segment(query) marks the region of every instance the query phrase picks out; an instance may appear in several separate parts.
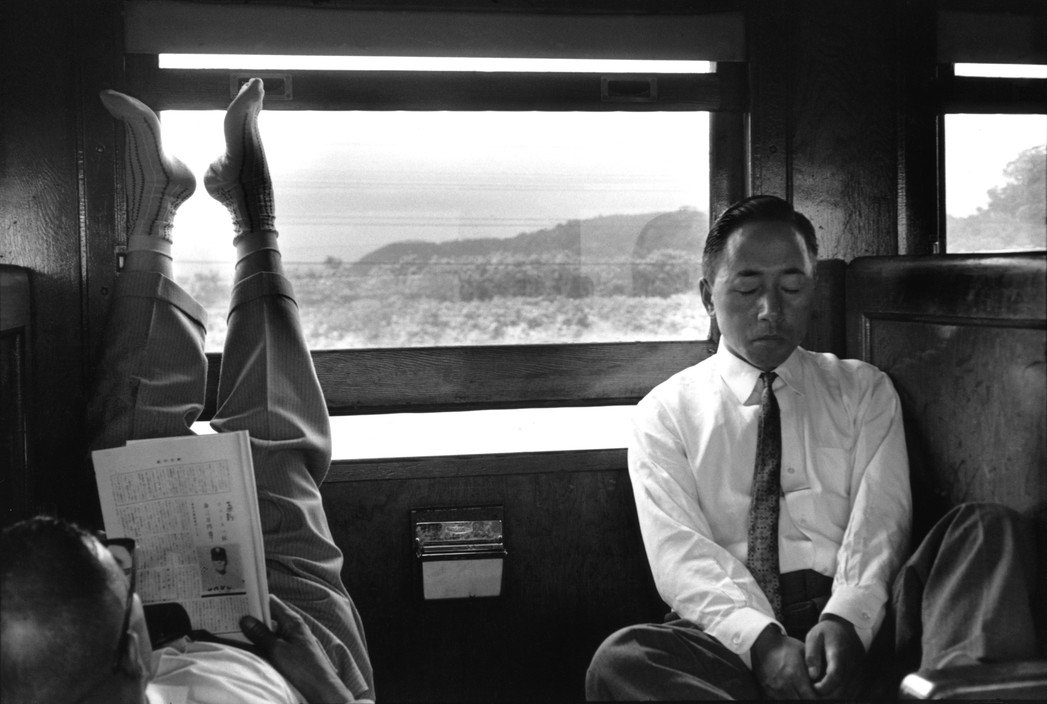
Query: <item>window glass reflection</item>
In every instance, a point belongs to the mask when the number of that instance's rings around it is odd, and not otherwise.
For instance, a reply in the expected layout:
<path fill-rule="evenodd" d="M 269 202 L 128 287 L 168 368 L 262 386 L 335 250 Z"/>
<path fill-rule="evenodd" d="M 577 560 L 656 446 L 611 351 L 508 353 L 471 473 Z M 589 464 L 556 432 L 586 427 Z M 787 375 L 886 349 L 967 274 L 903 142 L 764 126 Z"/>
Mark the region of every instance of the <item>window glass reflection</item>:
<path fill-rule="evenodd" d="M 708 225 L 708 114 L 691 112 L 320 112 L 275 110 L 261 114 L 261 125 L 274 184 L 284 261 L 299 298 L 307 340 L 314 349 L 703 339 L 709 327 L 697 293 L 701 250 Z M 209 309 L 208 349 L 221 349 L 233 256 L 229 216 L 201 191 L 180 209 L 174 227 L 178 280 Z M 166 111 L 161 115 L 165 145 L 201 178 L 209 163 L 222 149 L 221 111 Z"/>

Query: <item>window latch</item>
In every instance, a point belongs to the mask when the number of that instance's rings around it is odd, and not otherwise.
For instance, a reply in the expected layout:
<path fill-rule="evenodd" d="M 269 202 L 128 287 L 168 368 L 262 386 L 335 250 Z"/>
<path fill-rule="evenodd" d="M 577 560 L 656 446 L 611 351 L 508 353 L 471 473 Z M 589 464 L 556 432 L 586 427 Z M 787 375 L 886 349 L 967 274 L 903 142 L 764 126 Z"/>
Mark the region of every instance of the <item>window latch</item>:
<path fill-rule="evenodd" d="M 244 84 L 252 78 L 258 77 L 264 81 L 265 100 L 270 101 L 274 100 L 289 101 L 293 99 L 293 90 L 292 77 L 290 73 L 258 71 L 250 72 L 236 72 L 230 74 L 230 99 L 235 98 Z"/>
<path fill-rule="evenodd" d="M 658 100 L 657 77 L 626 77 L 604 76 L 601 80 L 601 99 L 605 102 L 654 102 Z"/>

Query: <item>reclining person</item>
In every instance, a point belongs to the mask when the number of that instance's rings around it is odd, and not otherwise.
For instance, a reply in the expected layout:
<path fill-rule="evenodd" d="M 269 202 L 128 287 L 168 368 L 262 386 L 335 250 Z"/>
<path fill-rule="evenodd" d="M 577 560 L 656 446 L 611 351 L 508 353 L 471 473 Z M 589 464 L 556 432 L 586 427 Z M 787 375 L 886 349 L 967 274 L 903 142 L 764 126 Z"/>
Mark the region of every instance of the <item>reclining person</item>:
<path fill-rule="evenodd" d="M 996 505 L 964 505 L 947 514 L 903 567 L 909 547 L 911 510 L 908 462 L 899 399 L 888 377 L 870 364 L 802 350 L 814 294 L 818 242 L 811 222 L 785 201 L 772 196 L 753 196 L 729 207 L 710 230 L 703 259 L 702 301 L 722 333 L 717 354 L 658 385 L 638 406 L 628 456 L 639 523 L 657 589 L 673 611 L 665 623 L 630 626 L 608 637 L 595 654 L 587 676 L 586 695 L 593 700 L 685 700 L 731 698 L 841 698 L 894 696 L 894 681 L 905 669 L 1035 657 L 1036 647 L 1031 618 L 1032 552 L 1026 529 L 1015 512 Z M 901 671 L 878 672 L 868 654 L 898 661 Z"/>
<path fill-rule="evenodd" d="M 266 658 L 227 645 L 182 638 L 153 652 L 139 597 L 112 555 L 93 535 L 58 519 L 36 518 L 5 529 L 2 540 L 2 698 L 4 702 L 296 702 L 300 696 L 310 704 L 374 699 L 373 678 L 360 617 L 341 580 L 342 556 L 331 537 L 319 490 L 330 463 L 330 429 L 325 404 L 302 333 L 291 285 L 283 276 L 275 227 L 272 188 L 257 125 L 264 93 L 261 81 L 253 78 L 230 104 L 225 119 L 226 152 L 205 174 L 205 189 L 233 213 L 237 259 L 213 428 L 220 432 L 246 430 L 250 435 L 275 631 L 248 615 L 240 627 Z M 140 102 L 111 90 L 102 94 L 104 106 L 126 126 L 129 251 L 109 311 L 97 388 L 89 409 L 95 449 L 119 446 L 131 439 L 185 435 L 203 408 L 206 373 L 204 309 L 172 280 L 170 229 L 176 209 L 195 190 L 195 178 L 181 162 L 163 153 L 156 114 Z"/>

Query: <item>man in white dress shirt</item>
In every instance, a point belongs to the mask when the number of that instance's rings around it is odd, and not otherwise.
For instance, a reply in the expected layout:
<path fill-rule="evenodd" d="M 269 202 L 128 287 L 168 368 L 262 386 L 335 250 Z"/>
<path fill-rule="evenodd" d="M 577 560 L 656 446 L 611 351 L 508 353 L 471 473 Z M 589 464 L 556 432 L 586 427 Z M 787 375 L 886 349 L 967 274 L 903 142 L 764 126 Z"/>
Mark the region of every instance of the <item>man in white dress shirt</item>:
<path fill-rule="evenodd" d="M 887 615 L 893 583 L 909 550 L 911 504 L 907 456 L 899 399 L 888 377 L 870 364 L 802 350 L 815 288 L 817 241 L 811 222 L 779 197 L 753 196 L 730 207 L 711 228 L 703 258 L 702 301 L 721 333 L 717 354 L 660 384 L 637 406 L 628 462 L 641 530 L 657 589 L 672 611 L 665 623 L 626 627 L 608 638 L 596 653 L 587 677 L 587 696 L 594 700 L 854 697 L 867 654 Z M 950 537 L 921 552 L 909 573 L 921 587 L 893 609 L 918 622 L 923 585 L 949 581 L 943 563 L 965 561 L 969 573 L 987 581 L 996 568 L 981 558 L 1008 553 L 1006 569 L 1014 568 L 1014 544 L 1024 538 L 1013 514 L 1001 508 L 965 507 L 943 524 Z M 1019 615 L 1000 624 L 1004 634 L 972 647 L 970 633 L 957 623 L 922 641 L 919 626 L 905 628 L 903 647 L 929 663 L 976 660 L 1009 640 L 1028 611 L 1027 581 L 1011 580 L 1015 595 L 994 597 L 1017 600 Z M 773 494 L 769 569 L 756 558 L 759 530 L 755 494 L 762 459 L 763 407 L 774 405 Z M 963 539 L 991 523 L 998 542 L 977 558 Z M 1028 634 L 1002 647 L 1021 658 L 1034 647 Z M 943 545 L 950 555 L 936 563 Z"/>

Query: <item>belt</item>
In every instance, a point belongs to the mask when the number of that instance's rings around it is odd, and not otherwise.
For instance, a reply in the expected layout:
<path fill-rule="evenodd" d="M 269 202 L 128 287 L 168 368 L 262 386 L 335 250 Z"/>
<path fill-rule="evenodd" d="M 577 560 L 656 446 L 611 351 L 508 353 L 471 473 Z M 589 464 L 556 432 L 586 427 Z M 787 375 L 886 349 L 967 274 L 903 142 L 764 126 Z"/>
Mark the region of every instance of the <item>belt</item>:
<path fill-rule="evenodd" d="M 802 640 L 810 629 L 815 625 L 831 594 L 833 579 L 809 569 L 780 574 L 780 583 L 782 602 L 782 622 L 788 635 Z"/>
<path fill-rule="evenodd" d="M 802 640 L 810 629 L 815 625 L 831 594 L 833 579 L 809 569 L 780 574 L 780 584 L 783 609 L 782 622 L 788 635 Z M 664 618 L 665 624 L 680 618 L 675 612 L 671 611 Z"/>

